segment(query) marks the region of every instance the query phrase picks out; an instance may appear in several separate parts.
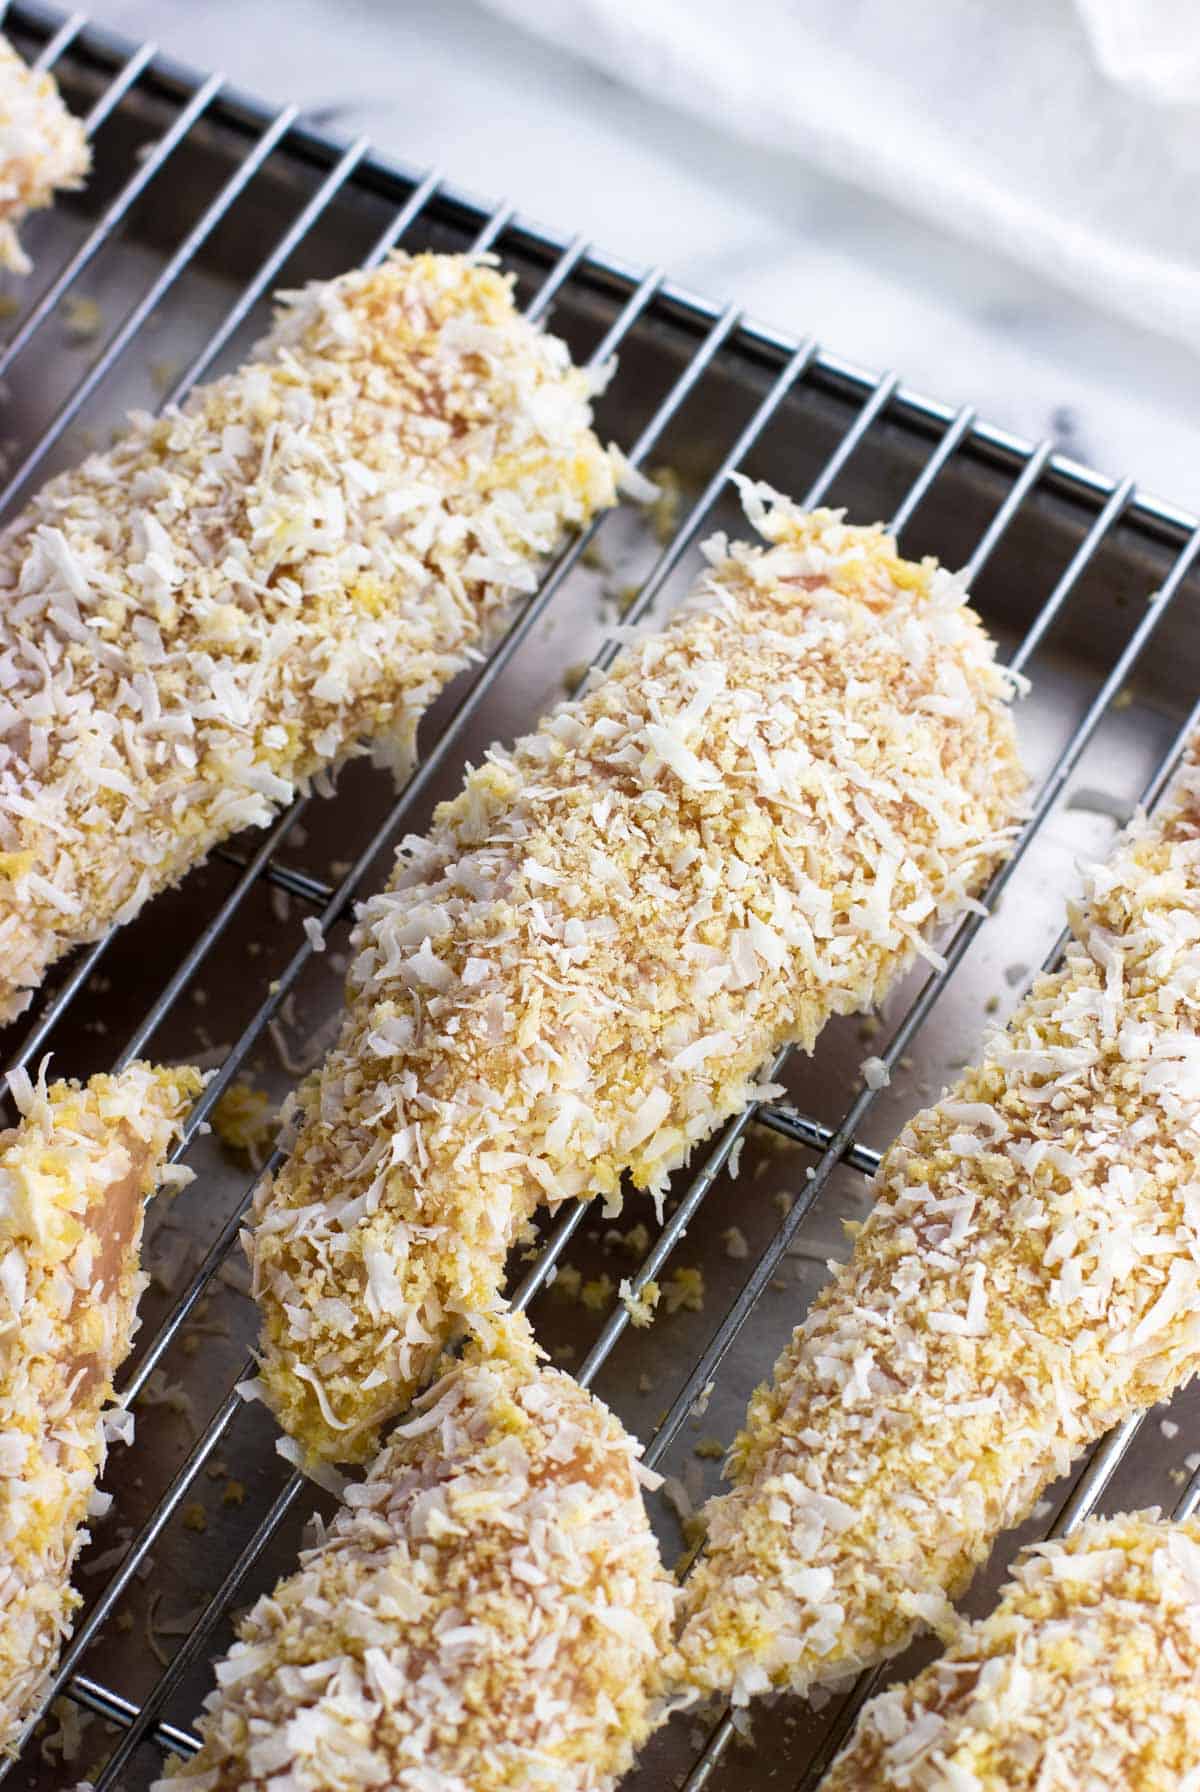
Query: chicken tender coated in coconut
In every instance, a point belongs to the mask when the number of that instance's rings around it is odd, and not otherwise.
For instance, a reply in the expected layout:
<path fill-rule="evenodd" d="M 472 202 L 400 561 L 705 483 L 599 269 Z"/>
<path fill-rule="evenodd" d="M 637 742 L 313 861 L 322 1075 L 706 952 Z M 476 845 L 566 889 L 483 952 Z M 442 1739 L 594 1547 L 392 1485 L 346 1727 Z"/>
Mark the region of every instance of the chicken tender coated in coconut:
<path fill-rule="evenodd" d="M 708 543 L 709 570 L 671 625 L 626 647 L 608 674 L 507 751 L 493 749 L 423 838 L 404 842 L 390 887 L 359 911 L 341 1040 L 299 1095 L 291 1158 L 258 1195 L 249 1247 L 263 1319 L 261 1391 L 310 1459 L 369 1456 L 381 1423 L 405 1406 L 463 1322 L 496 1306 L 507 1251 L 539 1204 L 617 1193 L 623 1176 L 657 1196 L 694 1147 L 757 1095 L 762 1067 L 786 1040 L 809 1049 L 829 1016 L 869 1008 L 927 945 L 927 931 L 958 912 L 1004 852 L 1023 790 L 1008 706 L 1009 684 L 959 582 L 930 562 L 905 562 L 881 528 L 852 527 L 828 510 L 805 515 L 769 488 L 744 485 L 746 508 L 766 545 Z"/>
<path fill-rule="evenodd" d="M 600 1792 L 613 1786 L 660 1717 L 661 1671 L 678 1589 L 662 1566 L 640 1492 L 639 1448 L 607 1410 L 568 1376 L 542 1366 L 523 1317 L 486 1325 L 463 1359 L 426 1394 L 414 1418 L 394 1432 L 362 1484 L 349 1486 L 329 1532 L 286 1579 L 245 1617 L 201 1722 L 202 1750 L 160 1782 L 155 1792 L 359 1792 L 365 1788 L 428 1792 L 435 1786 L 498 1792 L 520 1787 Z"/>
<path fill-rule="evenodd" d="M 127 1355 L 136 1326 L 136 1306 L 148 1278 L 138 1268 L 145 1200 L 158 1188 L 182 1186 L 191 1172 L 164 1163 L 203 1080 L 198 1071 L 135 1063 L 116 1076 L 97 1075 L 84 1086 L 69 1082 L 33 1085 L 25 1076 L 10 1078 L 22 1114 L 17 1126 L 0 1134 L 0 1751 L 12 1748 L 49 1679 L 80 1599 L 69 1583 L 74 1560 L 88 1538 L 85 1523 L 105 1460 L 114 1375 Z"/>
<path fill-rule="evenodd" d="M 907 1125 L 878 1171 L 875 1205 L 846 1264 L 837 1270 L 757 1394 L 731 1457 L 734 1490 L 711 1504 L 706 1551 L 689 1580 L 676 1678 L 744 1700 L 770 1686 L 806 1690 L 868 1666 L 901 1648 L 920 1622 L 940 1623 L 1001 1531 L 1026 1519 L 1043 1490 L 1111 1427 L 1187 1383 L 1200 1360 L 1200 747 L 1196 742 L 1155 817 L 1136 821 L 1106 864 L 1090 869 L 1062 969 L 1039 978 L 1006 1027 L 942 1100 Z"/>
<path fill-rule="evenodd" d="M 617 464 L 591 434 L 589 402 L 597 377 L 572 367 L 565 347 L 516 313 L 509 278 L 469 257 L 398 254 L 379 268 L 313 284 L 284 298 L 274 328 L 245 365 L 158 417 L 136 414 L 115 446 L 51 480 L 0 536 L 0 1021 L 20 1012 L 55 959 L 126 921 L 239 829 L 261 826 L 329 769 L 365 751 L 406 770 L 422 713 L 519 596 L 533 591 L 545 558 L 614 496 Z"/>
<path fill-rule="evenodd" d="M 885 1692 L 864 1707 L 853 1737 L 823 1784 L 823 1792 L 1103 1792 L 1196 1792 L 1200 1775 L 1200 1522 L 1157 1522 L 1154 1513 L 1088 1521 L 1068 1542 L 1043 1544 L 1022 1553 L 995 1612 L 983 1622 L 961 1623 L 945 1655 L 906 1685 Z"/>
<path fill-rule="evenodd" d="M 31 69 L 6 40 L 0 36 L 0 268 L 26 275 L 33 265 L 19 243 L 18 228 L 29 212 L 50 205 L 56 191 L 80 187 L 90 167 L 90 155 L 83 125 L 65 106 L 51 73 Z"/>

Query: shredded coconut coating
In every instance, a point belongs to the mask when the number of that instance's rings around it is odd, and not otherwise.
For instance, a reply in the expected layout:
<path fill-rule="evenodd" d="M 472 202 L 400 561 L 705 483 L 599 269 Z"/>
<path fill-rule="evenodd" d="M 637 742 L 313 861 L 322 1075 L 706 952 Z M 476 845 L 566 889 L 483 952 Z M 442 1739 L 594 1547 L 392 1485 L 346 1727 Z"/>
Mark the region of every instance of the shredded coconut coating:
<path fill-rule="evenodd" d="M 362 1485 L 351 1485 L 326 1537 L 303 1557 L 301 1569 L 255 1605 L 243 1621 L 200 1725 L 203 1750 L 158 1785 L 174 1792 L 362 1792 L 362 1788 L 496 1792 L 522 1787 L 598 1792 L 613 1785 L 659 1718 L 660 1662 L 667 1647 L 677 1588 L 662 1566 L 640 1493 L 639 1447 L 610 1413 L 567 1375 L 542 1367 L 525 1319 L 515 1317 L 482 1327 L 482 1339 L 422 1400 L 418 1414 L 392 1436 Z"/>
<path fill-rule="evenodd" d="M 82 123 L 65 107 L 51 73 L 31 70 L 6 40 L 0 37 L 0 267 L 19 274 L 29 273 L 32 264 L 18 241 L 18 226 L 30 211 L 49 206 L 56 190 L 80 188 L 90 166 L 90 155 Z"/>
<path fill-rule="evenodd" d="M 298 1093 L 298 1134 L 289 1161 L 259 1195 L 250 1252 L 264 1316 L 261 1391 L 310 1457 L 352 1460 L 370 1453 L 380 1422 L 404 1407 L 464 1318 L 496 1307 L 506 1251 L 539 1204 L 617 1193 L 623 1175 L 658 1196 L 694 1146 L 755 1096 L 761 1067 L 786 1040 L 809 1049 L 829 1016 L 870 1007 L 926 944 L 924 931 L 957 911 L 1003 852 L 1023 779 L 1016 759 L 1004 676 L 958 582 L 933 564 L 904 562 L 882 529 L 850 527 L 831 511 L 805 515 L 767 488 L 746 487 L 747 509 L 768 547 L 708 543 L 710 570 L 670 627 L 635 640 L 589 693 L 560 707 L 510 752 L 493 749 L 425 836 L 404 842 L 391 886 L 359 911 L 342 1037 L 323 1067 Z"/>
<path fill-rule="evenodd" d="M 866 1705 L 850 1743 L 823 1784 L 823 1792 L 1133 1792 L 1195 1792 L 1200 1780 L 1200 1522 L 1156 1522 L 1152 1513 L 1089 1521 L 1068 1542 L 1043 1544 L 1022 1553 L 996 1610 L 986 1621 L 960 1624 L 947 1654 L 907 1685 L 887 1691 Z"/>
<path fill-rule="evenodd" d="M 1195 748 L 1156 818 L 1136 821 L 1106 865 L 1090 869 L 1063 969 L 1038 980 L 1007 1026 L 937 1106 L 916 1115 L 883 1160 L 872 1215 L 777 1363 L 773 1385 L 758 1389 L 730 1458 L 735 1490 L 710 1505 L 707 1551 L 689 1581 L 677 1674 L 691 1685 L 728 1690 L 738 1702 L 772 1685 L 804 1691 L 867 1666 L 902 1647 L 918 1622 L 940 1623 L 999 1533 L 1027 1518 L 1043 1489 L 1111 1426 L 1182 1387 L 1200 1363 L 1200 775 Z"/>
<path fill-rule="evenodd" d="M 69 1584 L 74 1559 L 89 1537 L 85 1527 L 109 1437 L 132 1425 L 128 1415 L 105 1414 L 115 1373 L 129 1352 L 138 1298 L 147 1280 L 137 1267 L 144 1202 L 158 1185 L 186 1183 L 191 1173 L 163 1164 L 202 1081 L 198 1072 L 136 1063 L 117 1076 L 96 1075 L 88 1084 L 12 1082 L 23 1114 L 17 1127 L 0 1135 L 0 1749 L 11 1748 L 51 1672 L 80 1598 Z"/>
<path fill-rule="evenodd" d="M 116 446 L 51 481 L 0 537 L 0 1020 L 19 1012 L 54 958 L 131 916 L 235 831 L 263 824 L 326 769 L 368 749 L 400 770 L 410 762 L 419 717 L 517 595 L 535 590 L 543 558 L 615 495 L 615 464 L 589 430 L 594 377 L 572 367 L 565 348 L 516 313 L 509 279 L 471 259 L 421 254 L 286 295 L 273 329 L 249 363 L 158 418 L 135 414 Z"/>

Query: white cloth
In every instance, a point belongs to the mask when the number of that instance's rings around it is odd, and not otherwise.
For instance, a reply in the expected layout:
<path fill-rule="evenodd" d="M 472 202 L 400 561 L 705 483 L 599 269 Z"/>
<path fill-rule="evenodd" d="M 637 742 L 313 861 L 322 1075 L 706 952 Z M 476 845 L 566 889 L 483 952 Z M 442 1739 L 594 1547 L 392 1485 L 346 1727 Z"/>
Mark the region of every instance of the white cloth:
<path fill-rule="evenodd" d="M 716 127 L 804 160 L 1056 279 L 1094 304 L 1182 340 L 1194 350 L 1200 342 L 1200 111 L 1192 103 L 1200 93 L 1200 11 L 1195 0 L 910 0 L 562 0 L 485 0 L 493 10 L 665 102 L 700 114 Z"/>

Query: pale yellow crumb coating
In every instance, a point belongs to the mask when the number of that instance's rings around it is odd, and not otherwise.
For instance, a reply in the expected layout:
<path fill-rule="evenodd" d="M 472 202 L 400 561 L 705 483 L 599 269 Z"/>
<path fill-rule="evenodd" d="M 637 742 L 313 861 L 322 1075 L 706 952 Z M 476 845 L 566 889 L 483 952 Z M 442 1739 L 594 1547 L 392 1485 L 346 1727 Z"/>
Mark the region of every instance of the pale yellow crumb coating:
<path fill-rule="evenodd" d="M 1157 1522 L 1153 1514 L 1090 1520 L 1067 1542 L 1043 1544 L 1022 1553 L 996 1610 L 984 1621 L 961 1624 L 944 1656 L 909 1683 L 886 1692 L 866 1705 L 849 1744 L 822 1785 L 827 1792 L 1197 1792 L 1200 1776 L 1200 1521 Z"/>
<path fill-rule="evenodd" d="M 84 1526 L 106 1453 L 114 1375 L 126 1356 L 135 1328 L 136 1304 L 147 1279 L 137 1265 L 145 1200 L 159 1185 L 181 1186 L 190 1173 L 164 1162 L 203 1080 L 197 1071 L 135 1063 L 116 1076 L 98 1075 L 87 1083 L 17 1084 L 22 1113 L 18 1126 L 0 1135 L 0 1748 L 11 1747 L 55 1664 L 80 1598 L 69 1582 L 74 1559 L 89 1536 Z"/>
<path fill-rule="evenodd" d="M 326 1536 L 303 1557 L 301 1569 L 256 1604 L 239 1626 L 239 1641 L 217 1669 L 217 1687 L 200 1722 L 203 1750 L 159 1785 L 177 1792 L 358 1792 L 367 1786 L 414 1792 L 440 1787 L 502 1792 L 519 1787 L 596 1792 L 612 1786 L 659 1718 L 660 1675 L 677 1589 L 662 1565 L 641 1497 L 637 1446 L 608 1411 L 566 1375 L 540 1365 L 525 1319 L 497 1320 L 422 1401 L 418 1415 L 390 1439 L 361 1485 L 352 1485 Z"/>
<path fill-rule="evenodd" d="M 777 1363 L 773 1383 L 757 1391 L 730 1461 L 735 1490 L 710 1505 L 707 1550 L 689 1579 L 677 1677 L 743 1699 L 774 1685 L 803 1692 L 897 1651 L 920 1622 L 939 1623 L 1000 1532 L 1027 1517 L 1043 1489 L 1114 1423 L 1175 1391 L 1200 1364 L 1200 769 L 1190 757 L 1155 819 L 1137 821 L 1106 864 L 1090 869 L 1063 969 L 1039 978 L 1006 1027 L 938 1105 L 917 1115 L 884 1158 L 870 1219 Z"/>
<path fill-rule="evenodd" d="M 6 40 L 0 37 L 0 267 L 24 275 L 32 266 L 18 239 L 18 226 L 29 212 L 50 205 L 55 191 L 80 187 L 90 167 L 90 154 L 82 123 L 65 107 L 51 73 L 30 68 Z"/>
<path fill-rule="evenodd" d="M 0 536 L 0 1020 L 20 1011 L 55 957 L 127 919 L 237 830 L 262 825 L 329 768 L 369 749 L 399 771 L 407 768 L 422 713 L 518 597 L 534 590 L 544 558 L 615 495 L 615 463 L 591 433 L 589 400 L 599 377 L 572 367 L 565 347 L 516 312 L 509 278 L 466 258 L 423 254 L 313 285 L 284 298 L 272 331 L 246 364 L 158 418 L 136 414 L 114 447 L 50 481 Z"/>
<path fill-rule="evenodd" d="M 809 1049 L 829 1016 L 871 1006 L 926 944 L 925 932 L 959 910 L 1005 849 L 1022 789 L 1002 671 L 958 581 L 934 566 L 903 561 L 882 529 L 850 527 L 830 511 L 805 515 L 766 488 L 746 487 L 747 508 L 766 546 L 708 544 L 710 569 L 672 624 L 630 644 L 596 687 L 557 710 L 510 751 L 493 749 L 423 838 L 404 842 L 390 887 L 359 911 L 342 1038 L 298 1096 L 298 1132 L 288 1163 L 258 1194 L 250 1250 L 264 1321 L 260 1389 L 308 1455 L 353 1460 L 370 1453 L 380 1422 L 404 1407 L 464 1318 L 497 1305 L 506 1251 L 538 1204 L 617 1192 L 623 1175 L 657 1195 L 691 1150 L 755 1095 L 762 1067 L 785 1040 Z"/>

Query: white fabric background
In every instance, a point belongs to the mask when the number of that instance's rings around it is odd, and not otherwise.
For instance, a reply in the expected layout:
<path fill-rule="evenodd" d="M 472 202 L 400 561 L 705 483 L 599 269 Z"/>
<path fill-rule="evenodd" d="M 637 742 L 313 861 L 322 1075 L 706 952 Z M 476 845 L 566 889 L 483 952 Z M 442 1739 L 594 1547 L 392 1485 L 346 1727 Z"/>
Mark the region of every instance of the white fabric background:
<path fill-rule="evenodd" d="M 1090 302 L 1194 345 L 1200 332 L 1200 11 L 1191 0 L 894 0 L 604 0 L 486 0 L 493 9 L 653 96 L 766 147 L 786 151 L 1065 284 Z"/>
<path fill-rule="evenodd" d="M 509 196 L 526 212 L 638 263 L 660 263 L 683 282 L 877 369 L 894 366 L 911 384 L 1036 439 L 1047 434 L 1068 452 L 1200 511 L 1200 335 L 1194 334 L 1197 205 L 1191 179 L 1157 140 L 1165 128 L 1191 137 L 1189 108 L 1143 97 L 1164 70 L 1176 94 L 1187 58 L 1160 55 L 1174 11 L 1194 39 L 1200 0 L 1102 0 L 1111 35 L 1104 44 L 1131 90 L 1121 93 L 1101 71 L 1072 0 L 841 0 L 675 0 L 670 11 L 652 0 L 368 0 L 83 0 L 105 22 L 277 102 L 294 101 L 338 133 L 366 132 L 382 152 L 430 164 L 481 196 Z M 775 19 L 771 106 L 761 105 L 751 50 L 755 20 Z M 940 178 L 958 183 L 954 200 L 933 198 L 917 181 L 910 148 L 930 158 L 937 148 Z M 1056 237 L 1060 217 L 1089 225 L 1068 284 Z M 997 215 L 1008 218 L 1006 242 L 977 206 L 976 171 L 989 171 Z M 738 109 L 727 96 L 720 32 L 727 13 L 733 26 Z M 693 81 L 677 58 L 708 45 L 708 87 Z M 1091 211 L 1081 215 L 1067 177 L 1090 184 Z M 1109 115 L 1137 122 L 1119 154 Z M 1085 131 L 1097 154 L 1084 155 L 1074 119 L 1098 106 Z M 1133 15 L 1139 28 L 1133 52 L 1119 30 Z M 1146 273 L 1136 276 L 1129 248 L 1138 247 Z"/>

